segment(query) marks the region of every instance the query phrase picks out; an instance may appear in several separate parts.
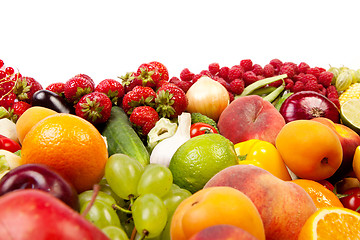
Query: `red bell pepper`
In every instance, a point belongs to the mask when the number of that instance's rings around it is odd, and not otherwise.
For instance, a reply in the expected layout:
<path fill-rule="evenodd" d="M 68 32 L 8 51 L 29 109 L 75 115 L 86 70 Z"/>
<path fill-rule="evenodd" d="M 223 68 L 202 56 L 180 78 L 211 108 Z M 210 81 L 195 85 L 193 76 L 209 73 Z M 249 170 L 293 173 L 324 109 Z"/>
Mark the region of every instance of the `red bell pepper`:
<path fill-rule="evenodd" d="M 0 136 L 0 149 L 3 149 L 11 152 L 14 153 L 17 151 L 21 149 L 21 148 L 20 144 L 13 140 L 5 136 L 1 135 Z"/>

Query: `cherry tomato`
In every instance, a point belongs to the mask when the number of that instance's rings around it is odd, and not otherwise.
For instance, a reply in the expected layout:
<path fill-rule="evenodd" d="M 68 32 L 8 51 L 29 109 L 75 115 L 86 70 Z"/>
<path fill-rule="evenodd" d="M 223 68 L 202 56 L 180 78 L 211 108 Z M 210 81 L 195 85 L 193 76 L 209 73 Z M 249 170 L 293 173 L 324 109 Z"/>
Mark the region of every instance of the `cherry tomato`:
<path fill-rule="evenodd" d="M 199 135 L 213 133 L 218 133 L 216 129 L 212 126 L 209 124 L 204 123 L 200 122 L 199 122 L 191 125 L 190 130 L 190 137 L 194 137 Z"/>
<path fill-rule="evenodd" d="M 325 187 L 329 189 L 329 190 L 333 192 L 334 191 L 334 187 L 333 184 L 332 184 L 328 181 L 324 179 L 325 180 L 322 180 L 316 181 L 321 184 Z"/>
<path fill-rule="evenodd" d="M 2 135 L 0 135 L 0 149 L 6 150 L 14 153 L 15 152 L 21 149 L 21 146 L 15 141 Z"/>
<path fill-rule="evenodd" d="M 358 187 L 354 187 L 356 188 L 351 188 L 347 190 L 342 194 L 345 196 L 341 196 L 340 199 L 344 207 L 355 211 L 360 212 L 360 188 Z"/>

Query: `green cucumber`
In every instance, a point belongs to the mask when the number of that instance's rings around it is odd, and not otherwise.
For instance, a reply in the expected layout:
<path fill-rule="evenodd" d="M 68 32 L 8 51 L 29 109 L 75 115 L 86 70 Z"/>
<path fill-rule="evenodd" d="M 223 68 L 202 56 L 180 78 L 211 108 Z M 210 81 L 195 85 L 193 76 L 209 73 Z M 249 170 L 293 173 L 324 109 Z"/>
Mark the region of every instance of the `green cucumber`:
<path fill-rule="evenodd" d="M 101 132 L 102 135 L 106 138 L 108 146 L 108 152 L 110 156 L 116 153 L 120 153 L 125 154 L 138 160 L 144 166 L 150 163 L 150 155 L 141 139 L 132 127 L 131 123 L 128 118 L 127 114 L 123 110 L 123 109 L 117 106 L 113 106 L 111 111 L 111 115 Z"/>

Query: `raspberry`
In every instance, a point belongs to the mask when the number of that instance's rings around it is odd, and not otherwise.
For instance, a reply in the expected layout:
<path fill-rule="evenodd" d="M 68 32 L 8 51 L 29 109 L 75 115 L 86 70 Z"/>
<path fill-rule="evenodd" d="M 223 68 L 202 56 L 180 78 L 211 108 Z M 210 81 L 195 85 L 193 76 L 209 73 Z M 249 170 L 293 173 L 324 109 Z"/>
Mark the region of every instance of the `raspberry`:
<path fill-rule="evenodd" d="M 271 77 L 275 75 L 275 70 L 273 66 L 274 65 L 268 64 L 264 66 L 263 71 L 264 69 L 264 74 L 263 74 L 265 78 Z"/>
<path fill-rule="evenodd" d="M 240 66 L 242 66 L 245 72 L 246 71 L 251 71 L 253 67 L 253 63 L 251 59 L 244 59 L 240 61 Z"/>
<path fill-rule="evenodd" d="M 229 102 L 231 102 L 235 99 L 233 94 L 230 92 L 228 92 L 229 96 Z"/>
<path fill-rule="evenodd" d="M 294 69 L 295 73 L 296 74 L 300 73 L 299 72 L 297 64 L 296 64 L 292 62 L 285 62 L 283 65 L 283 66 L 288 65 L 292 67 Z"/>
<path fill-rule="evenodd" d="M 283 64 L 281 60 L 277 59 L 272 59 L 270 62 L 270 64 L 274 67 L 275 73 L 276 74 L 278 74 Z"/>
<path fill-rule="evenodd" d="M 186 93 L 192 85 L 193 83 L 189 81 L 178 81 L 175 85 L 179 87 Z"/>
<path fill-rule="evenodd" d="M 302 62 L 298 65 L 298 69 L 300 73 L 306 73 L 307 71 L 310 67 L 307 63 L 303 62 Z"/>
<path fill-rule="evenodd" d="M 339 110 L 341 106 L 340 107 L 340 102 L 338 98 L 329 98 L 329 100 L 333 102 L 337 107 Z"/>
<path fill-rule="evenodd" d="M 220 68 L 218 75 L 218 76 L 222 78 L 226 81 L 228 81 L 228 75 L 230 68 L 225 66 L 225 67 Z"/>
<path fill-rule="evenodd" d="M 326 96 L 329 98 L 339 98 L 339 97 L 336 87 L 334 85 L 330 85 L 330 86 L 326 88 Z"/>
<path fill-rule="evenodd" d="M 258 80 L 256 75 L 255 73 L 251 71 L 248 71 L 243 74 L 243 78 L 245 85 L 246 86 L 247 86 L 257 81 Z"/>
<path fill-rule="evenodd" d="M 220 69 L 220 65 L 217 63 L 211 63 L 210 65 L 209 63 L 208 69 L 213 76 L 214 74 L 214 76 L 218 73 Z"/>
<path fill-rule="evenodd" d="M 199 74 L 195 74 L 193 78 L 192 79 L 192 83 L 194 83 L 204 75 Z"/>
<path fill-rule="evenodd" d="M 236 79 L 231 82 L 230 83 L 230 90 L 233 94 L 237 94 L 238 95 L 242 93 L 244 89 L 245 85 L 244 81 L 240 79 Z"/>
<path fill-rule="evenodd" d="M 285 90 L 289 90 L 294 86 L 294 82 L 289 78 L 287 78 L 283 81 L 285 81 Z"/>
<path fill-rule="evenodd" d="M 324 68 L 318 67 L 314 67 L 318 69 L 319 69 L 320 73 L 324 72 L 325 71 L 327 70 Z"/>
<path fill-rule="evenodd" d="M 264 69 L 260 66 L 262 65 L 256 64 L 254 64 L 253 67 L 252 71 L 257 75 L 263 75 L 264 73 Z"/>
<path fill-rule="evenodd" d="M 304 90 L 305 86 L 305 84 L 301 81 L 296 81 L 291 89 L 292 92 L 296 93 Z"/>
<path fill-rule="evenodd" d="M 217 77 L 215 81 L 219 82 L 221 84 L 225 87 L 228 92 L 230 91 L 230 84 L 222 78 L 219 77 L 218 79 Z"/>
<path fill-rule="evenodd" d="M 257 75 L 257 79 L 260 80 L 265 79 L 265 77 L 261 75 Z"/>
<path fill-rule="evenodd" d="M 300 73 L 299 75 L 299 80 L 303 82 L 305 84 L 309 81 L 317 81 L 317 79 L 314 75 L 310 74 L 304 74 L 300 76 Z"/>
<path fill-rule="evenodd" d="M 228 73 L 228 82 L 230 82 L 236 79 L 241 79 L 243 75 L 244 71 L 242 67 L 238 65 L 236 65 L 232 67 L 231 68 Z"/>
<path fill-rule="evenodd" d="M 291 64 L 284 64 L 281 68 L 279 74 L 287 74 L 287 77 L 290 78 L 294 77 L 296 73 L 295 69 L 294 68 Z"/>
<path fill-rule="evenodd" d="M 181 81 L 179 78 L 174 76 L 175 77 L 173 77 L 168 81 L 171 83 L 175 84 L 175 85 L 180 81 Z"/>
<path fill-rule="evenodd" d="M 309 91 L 313 91 L 318 92 L 319 89 L 317 81 L 311 80 L 312 81 L 308 81 L 305 83 L 304 90 Z"/>
<path fill-rule="evenodd" d="M 318 78 L 318 83 L 322 84 L 325 88 L 330 86 L 331 83 L 334 75 L 332 72 L 324 71 L 322 72 L 321 72 Z"/>
<path fill-rule="evenodd" d="M 281 85 L 283 81 L 281 80 L 277 80 L 277 81 L 270 83 L 269 86 L 273 87 L 277 87 L 281 86 Z"/>
<path fill-rule="evenodd" d="M 309 68 L 306 73 L 308 74 L 312 74 L 313 75 L 317 78 L 318 78 L 321 72 L 320 73 L 320 69 L 315 67 L 316 68 Z"/>
<path fill-rule="evenodd" d="M 322 84 L 318 84 L 318 88 L 319 88 L 318 92 L 323 95 L 326 96 L 326 89 Z"/>
<path fill-rule="evenodd" d="M 180 79 L 183 81 L 191 81 L 193 78 L 195 74 L 191 72 L 188 68 L 185 68 L 181 71 L 180 75 Z"/>
<path fill-rule="evenodd" d="M 214 76 L 209 72 L 211 71 L 208 70 L 203 70 L 199 73 L 203 76 L 207 76 L 211 78 Z"/>

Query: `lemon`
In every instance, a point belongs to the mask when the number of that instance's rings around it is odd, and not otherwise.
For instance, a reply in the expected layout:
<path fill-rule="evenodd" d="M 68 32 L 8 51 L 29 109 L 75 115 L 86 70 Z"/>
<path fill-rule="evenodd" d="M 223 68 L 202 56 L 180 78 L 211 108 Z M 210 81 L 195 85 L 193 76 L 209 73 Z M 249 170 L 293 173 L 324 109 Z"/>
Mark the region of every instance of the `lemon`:
<path fill-rule="evenodd" d="M 238 164 L 238 159 L 232 142 L 220 134 L 203 134 L 190 139 L 180 146 L 174 154 L 170 162 L 169 167 L 173 175 L 173 181 L 180 187 L 186 189 L 192 193 L 194 193 L 203 188 L 207 181 L 217 173 L 227 167 Z"/>
<path fill-rule="evenodd" d="M 350 99 L 343 104 L 341 105 L 340 112 L 340 116 L 343 124 L 347 126 L 352 129 L 359 134 L 360 134 L 360 99 Z"/>

